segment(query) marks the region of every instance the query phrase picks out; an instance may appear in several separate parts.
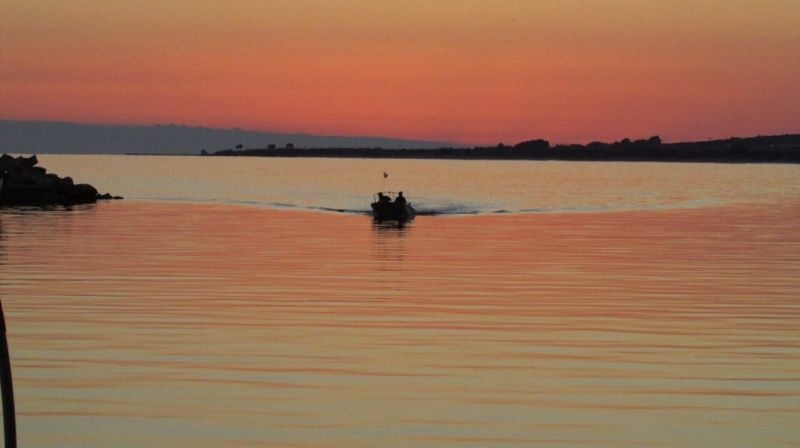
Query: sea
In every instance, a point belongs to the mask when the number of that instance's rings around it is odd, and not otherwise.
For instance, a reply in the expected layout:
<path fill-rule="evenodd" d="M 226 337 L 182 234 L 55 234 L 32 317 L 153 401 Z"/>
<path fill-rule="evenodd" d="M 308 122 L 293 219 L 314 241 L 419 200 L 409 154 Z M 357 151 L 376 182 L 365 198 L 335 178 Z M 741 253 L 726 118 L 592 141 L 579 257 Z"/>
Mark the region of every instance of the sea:
<path fill-rule="evenodd" d="M 126 199 L 81 206 L 0 210 L 0 290 L 11 357 L 20 447 L 800 447 L 800 165 L 210 157 L 39 155 L 40 166 Z M 401 190 L 420 214 L 406 224 L 374 222 L 368 211 L 374 192 Z"/>

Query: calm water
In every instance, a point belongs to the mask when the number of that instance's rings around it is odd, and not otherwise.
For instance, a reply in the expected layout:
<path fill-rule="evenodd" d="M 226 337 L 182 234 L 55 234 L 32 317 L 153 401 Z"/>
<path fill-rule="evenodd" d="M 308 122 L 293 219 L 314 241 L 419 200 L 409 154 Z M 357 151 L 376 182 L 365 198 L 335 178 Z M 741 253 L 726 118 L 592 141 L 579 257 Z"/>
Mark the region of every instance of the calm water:
<path fill-rule="evenodd" d="M 44 156 L 44 167 L 130 199 L 64 210 L 3 210 L 0 214 L 0 290 L 8 323 L 17 398 L 20 447 L 446 446 L 736 447 L 799 446 L 800 438 L 800 167 L 771 165 L 617 164 L 245 159 Z M 404 228 L 377 225 L 359 212 L 380 184 L 383 169 L 419 206 L 443 215 L 421 216 Z M 353 214 L 310 211 L 315 208 L 350 210 Z"/>
<path fill-rule="evenodd" d="M 124 196 L 128 199 L 233 204 L 286 209 L 368 212 L 373 193 L 382 189 L 403 190 L 422 213 L 455 214 L 511 212 L 535 213 L 671 209 L 742 203 L 747 204 L 797 200 L 800 196 L 800 167 L 793 165 L 773 165 L 542 162 L 522 161 L 459 161 L 292 158 L 77 156 L 42 155 L 39 162 L 49 170 Z M 383 172 L 390 174 L 384 188 Z"/>

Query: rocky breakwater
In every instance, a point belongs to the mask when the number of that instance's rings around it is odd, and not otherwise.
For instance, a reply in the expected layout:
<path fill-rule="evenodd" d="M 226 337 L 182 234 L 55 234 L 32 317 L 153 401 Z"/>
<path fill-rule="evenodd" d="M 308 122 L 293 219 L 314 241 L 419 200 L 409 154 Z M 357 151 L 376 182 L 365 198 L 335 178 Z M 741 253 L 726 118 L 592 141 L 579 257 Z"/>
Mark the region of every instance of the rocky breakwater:
<path fill-rule="evenodd" d="M 38 166 L 38 160 L 35 155 L 28 157 L 14 157 L 4 154 L 0 158 L 0 176 L 2 183 L 0 189 L 0 207 L 27 206 L 38 206 L 71 205 L 91 203 L 104 199 L 123 199 L 118 196 L 113 196 L 107 193 L 100 195 L 94 187 L 88 184 L 75 184 L 70 177 L 62 178 L 55 174 L 47 172 L 45 168 Z"/>

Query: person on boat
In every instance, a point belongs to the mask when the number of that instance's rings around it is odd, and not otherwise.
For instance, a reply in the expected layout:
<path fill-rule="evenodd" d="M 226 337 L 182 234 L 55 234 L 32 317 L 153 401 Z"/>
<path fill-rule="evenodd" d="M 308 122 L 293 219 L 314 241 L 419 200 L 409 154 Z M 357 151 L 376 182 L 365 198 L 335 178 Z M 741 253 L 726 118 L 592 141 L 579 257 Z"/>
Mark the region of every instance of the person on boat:
<path fill-rule="evenodd" d="M 378 195 L 378 202 L 381 203 L 387 203 L 391 201 L 391 200 L 387 195 L 386 197 L 383 193 L 379 192 Z"/>
<path fill-rule="evenodd" d="M 401 190 L 398 194 L 398 195 L 395 200 L 395 203 L 405 205 L 407 201 L 405 200 L 407 199 L 403 196 L 403 192 Z"/>

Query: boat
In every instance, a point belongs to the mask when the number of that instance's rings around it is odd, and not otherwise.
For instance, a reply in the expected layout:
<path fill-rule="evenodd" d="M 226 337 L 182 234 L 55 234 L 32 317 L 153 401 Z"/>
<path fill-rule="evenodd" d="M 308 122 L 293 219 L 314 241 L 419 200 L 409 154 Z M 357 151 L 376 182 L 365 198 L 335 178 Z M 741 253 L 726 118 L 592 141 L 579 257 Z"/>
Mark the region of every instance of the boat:
<path fill-rule="evenodd" d="M 401 192 L 378 192 L 373 195 L 373 201 L 371 204 L 374 219 L 378 221 L 393 221 L 404 222 L 413 219 L 416 213 L 411 204 L 406 201 Z"/>

